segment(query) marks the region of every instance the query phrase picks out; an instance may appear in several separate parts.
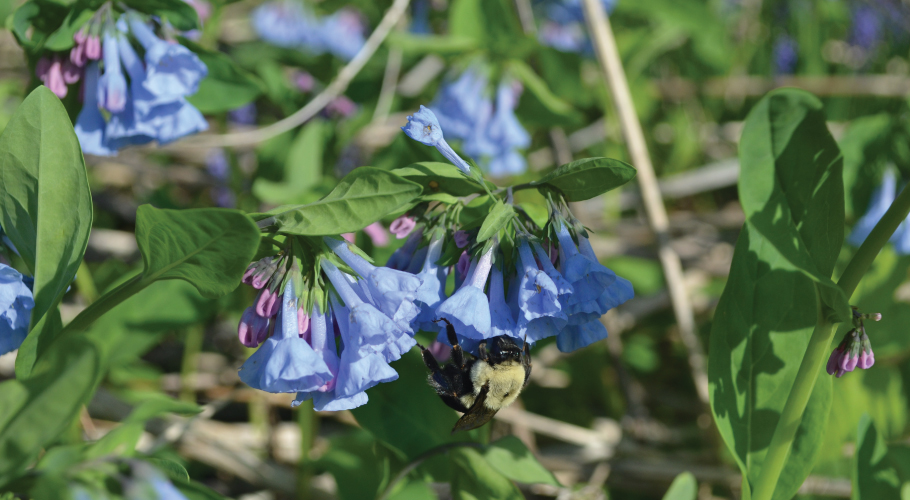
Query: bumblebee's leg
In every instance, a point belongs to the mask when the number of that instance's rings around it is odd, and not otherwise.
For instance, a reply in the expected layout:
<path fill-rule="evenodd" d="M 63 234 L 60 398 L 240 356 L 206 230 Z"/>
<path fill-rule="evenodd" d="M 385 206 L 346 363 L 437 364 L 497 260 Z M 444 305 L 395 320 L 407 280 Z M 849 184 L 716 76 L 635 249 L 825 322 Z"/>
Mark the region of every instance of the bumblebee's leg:
<path fill-rule="evenodd" d="M 487 348 L 487 340 L 482 340 L 478 346 L 478 357 L 485 362 L 490 363 L 491 359 L 491 355 Z"/>
<path fill-rule="evenodd" d="M 532 363 L 530 353 L 530 348 L 528 343 L 524 343 L 524 347 L 522 353 L 521 359 L 521 363 L 524 368 L 525 372 L 524 386 L 526 386 L 528 382 L 532 367 Z"/>
<path fill-rule="evenodd" d="M 465 369 L 465 359 L 464 352 L 459 343 L 454 326 L 444 317 L 437 321 L 442 321 L 446 323 L 446 330 L 447 338 L 452 347 L 452 362 L 461 369 Z"/>
<path fill-rule="evenodd" d="M 461 403 L 459 397 L 463 391 L 464 382 L 458 373 L 454 366 L 447 365 L 445 369 L 441 367 L 430 351 L 420 344 L 417 344 L 420 349 L 423 360 L 425 364 L 431 372 L 428 378 L 428 383 L 437 393 L 446 404 L 457 411 L 464 413 L 469 409 Z"/>

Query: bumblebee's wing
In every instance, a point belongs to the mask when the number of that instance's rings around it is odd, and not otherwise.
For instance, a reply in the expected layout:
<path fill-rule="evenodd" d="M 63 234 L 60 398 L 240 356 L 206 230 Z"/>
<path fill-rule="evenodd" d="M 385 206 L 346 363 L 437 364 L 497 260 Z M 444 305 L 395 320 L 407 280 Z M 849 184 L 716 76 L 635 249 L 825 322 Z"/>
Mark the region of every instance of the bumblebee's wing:
<path fill-rule="evenodd" d="M 497 412 L 497 410 L 493 410 L 489 408 L 484 404 L 490 387 L 486 384 L 481 390 L 470 409 L 456 422 L 452 432 L 472 430 L 482 426 L 490 421 Z"/>

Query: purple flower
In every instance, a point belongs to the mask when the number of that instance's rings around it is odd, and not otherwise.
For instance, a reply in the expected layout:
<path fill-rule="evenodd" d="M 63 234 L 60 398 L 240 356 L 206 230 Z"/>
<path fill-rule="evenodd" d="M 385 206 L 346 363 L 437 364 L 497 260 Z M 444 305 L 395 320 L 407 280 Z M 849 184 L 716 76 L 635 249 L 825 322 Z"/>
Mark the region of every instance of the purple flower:
<path fill-rule="evenodd" d="M 297 311 L 297 298 L 292 279 L 289 280 L 284 291 L 281 309 L 277 319 L 275 335 L 265 341 L 262 345 L 242 366 L 239 373 L 241 380 L 251 387 L 273 393 L 304 392 L 316 390 L 332 379 L 333 375 L 321 356 L 300 335 Z"/>
<path fill-rule="evenodd" d="M 346 242 L 327 237 L 323 238 L 329 248 L 357 273 L 363 278 L 373 304 L 389 318 L 397 323 L 404 329 L 413 333 L 409 324 L 414 320 L 420 311 L 419 307 L 414 303 L 418 290 L 421 285 L 421 279 L 413 274 L 384 267 L 377 267 L 370 264 L 364 259 L 350 251 Z M 350 306 L 347 298 L 343 297 L 346 304 Z"/>
<path fill-rule="evenodd" d="M 463 230 L 458 230 L 453 234 L 453 238 L 455 243 L 458 248 L 462 249 L 468 246 L 470 239 L 469 233 Z"/>
<path fill-rule="evenodd" d="M 105 135 L 106 123 L 98 105 L 98 94 L 99 66 L 97 61 L 92 61 L 86 67 L 85 76 L 83 84 L 85 98 L 82 109 L 77 118 L 74 129 L 84 153 L 102 156 L 108 156 L 116 153 L 116 151 L 108 147 Z"/>
<path fill-rule="evenodd" d="M 255 125 L 257 116 L 257 111 L 255 103 L 252 102 L 228 112 L 228 117 L 231 122 L 240 125 Z"/>
<path fill-rule="evenodd" d="M 782 35 L 776 39 L 772 50 L 773 54 L 772 56 L 774 63 L 774 70 L 775 74 L 791 74 L 795 71 L 798 61 L 798 46 L 795 40 L 787 35 Z"/>
<path fill-rule="evenodd" d="M 147 70 L 147 78 L 142 84 L 157 96 L 177 98 L 189 96 L 197 92 L 200 81 L 208 74 L 207 66 L 191 51 L 178 43 L 168 42 L 157 37 L 151 29 L 137 16 L 129 16 L 129 24 L 132 32 L 145 49 L 145 59 Z"/>
<path fill-rule="evenodd" d="M 329 52 L 346 61 L 351 60 L 359 51 L 365 42 L 364 35 L 364 25 L 359 14 L 351 9 L 343 9 L 321 20 L 319 31 L 322 46 Z"/>
<path fill-rule="evenodd" d="M 118 45 L 114 34 L 110 32 L 104 32 L 104 72 L 97 85 L 98 99 L 102 107 L 113 113 L 121 112 L 126 105 L 127 97 L 127 83 L 122 71 Z M 87 91 L 92 90 L 87 87 Z"/>
<path fill-rule="evenodd" d="M 228 180 L 230 173 L 230 167 L 227 154 L 224 149 L 218 148 L 210 150 L 206 156 L 206 169 L 210 175 L 219 181 L 224 181 Z"/>
<path fill-rule="evenodd" d="M 456 292 L 440 304 L 436 311 L 436 319 L 446 319 L 454 326 L 460 337 L 479 341 L 493 336 L 491 326 L 491 316 L 489 300 L 483 291 L 492 267 L 492 260 L 493 248 L 490 248 L 486 253 L 473 263 L 464 282 Z"/>
<path fill-rule="evenodd" d="M 441 254 L 444 241 L 443 236 L 432 239 L 421 271 L 417 275 L 420 280 L 421 284 L 416 293 L 415 302 L 420 308 L 420 312 L 416 319 L 421 330 L 434 331 L 435 311 L 445 298 L 445 284 L 448 271 L 448 267 L 439 266 L 438 261 Z"/>
<path fill-rule="evenodd" d="M 18 349 L 26 337 L 30 320 L 30 314 L 35 304 L 32 293 L 30 279 L 24 276 L 10 266 L 0 263 L 0 355 Z"/>
<path fill-rule="evenodd" d="M 366 314 L 361 305 L 354 305 L 352 309 L 338 304 L 337 299 L 333 296 L 332 310 L 344 347 L 341 356 L 335 393 L 344 397 L 350 397 L 363 392 L 380 383 L 389 382 L 398 378 L 398 373 L 387 363 L 391 360 L 385 354 L 387 350 L 368 343 L 362 343 L 362 336 L 365 328 L 377 331 L 385 330 L 384 322 L 389 322 L 382 314 Z M 385 345 L 397 347 L 394 341 Z M 400 358 L 400 351 L 394 359 Z"/>
<path fill-rule="evenodd" d="M 571 352 L 589 345 L 607 337 L 608 333 L 604 325 L 598 320 L 594 320 L 578 325 L 569 325 L 557 335 L 557 346 L 561 352 Z"/>
<path fill-rule="evenodd" d="M 365 349 L 381 354 L 387 362 L 399 359 L 403 352 L 416 345 L 408 323 L 413 316 L 406 322 L 398 318 L 394 319 L 358 294 L 357 288 L 352 287 L 346 276 L 327 260 L 323 260 L 321 265 L 324 272 L 331 282 L 349 312 L 349 318 L 343 322 L 336 316 L 339 328 L 345 327 L 345 335 L 349 338 L 345 341 L 346 349 Z M 392 306 L 393 313 L 397 313 L 402 309 L 394 308 L 396 303 L 403 304 L 408 300 L 389 291 L 388 296 L 376 299 L 386 307 Z M 409 302 L 415 310 L 414 315 L 419 311 L 413 303 Z M 366 279 L 371 292 L 375 290 Z M 372 297 L 376 298 L 376 293 L 371 293 Z M 387 282 L 380 285 L 385 286 L 390 284 Z M 352 395 L 352 393 L 342 393 L 346 395 Z"/>
<path fill-rule="evenodd" d="M 512 285 L 518 285 L 519 327 L 526 329 L 527 341 L 532 343 L 547 337 L 555 335 L 564 328 L 568 320 L 560 305 L 558 289 L 552 279 L 543 271 L 539 269 L 535 258 L 527 241 L 522 241 L 519 245 L 519 259 L 522 266 L 519 270 L 519 282 Z"/>
<path fill-rule="evenodd" d="M 462 73 L 456 80 L 444 83 L 441 87 L 431 106 L 435 110 L 439 123 L 452 138 L 465 140 L 469 138 L 477 127 L 478 119 L 482 112 L 485 105 L 490 106 L 489 98 L 484 98 L 488 80 L 478 68 L 470 67 Z"/>
<path fill-rule="evenodd" d="M 251 18 L 252 26 L 260 38 L 276 46 L 287 48 L 296 48 L 304 45 L 319 46 L 319 38 L 318 34 L 319 26 L 314 16 L 299 2 L 283 0 L 263 3 L 252 12 Z"/>
<path fill-rule="evenodd" d="M 408 267 L 421 240 L 423 235 L 423 229 L 411 232 L 405 244 L 394 251 L 387 261 L 386 267 L 392 269 L 403 270 Z"/>
<path fill-rule="evenodd" d="M 869 5 L 859 4 L 853 7 L 851 32 L 849 37 L 851 44 L 858 46 L 867 51 L 874 50 L 882 40 L 882 18 L 875 8 Z"/>
<path fill-rule="evenodd" d="M 153 96 L 142 85 L 146 74 L 141 61 L 124 35 L 118 33 L 109 38 L 105 38 L 107 44 L 115 44 L 121 60 L 130 78 L 129 94 L 123 108 L 118 112 L 113 112 L 106 127 L 106 133 L 107 145 L 114 149 L 120 149 L 128 145 L 145 144 L 154 140 L 157 134 L 153 126 L 145 121 L 140 113 L 144 114 L 147 107 L 147 101 L 157 102 L 159 100 Z"/>
<path fill-rule="evenodd" d="M 256 314 L 254 307 L 248 307 L 243 313 L 238 328 L 238 336 L 242 344 L 248 347 L 254 348 L 264 342 L 268 335 L 269 319 Z"/>
<path fill-rule="evenodd" d="M 423 144 L 436 147 L 438 151 L 457 167 L 466 175 L 470 174 L 470 165 L 465 162 L 444 140 L 442 130 L 436 117 L 430 109 L 421 104 L 419 112 L 407 117 L 408 124 L 401 128 L 407 136 Z"/>
<path fill-rule="evenodd" d="M 362 392 L 349 396 L 341 396 L 335 392 L 340 361 L 336 350 L 335 337 L 335 327 L 331 311 L 327 314 L 321 311 L 318 306 L 314 306 L 311 317 L 310 328 L 310 343 L 314 351 L 321 356 L 333 376 L 331 380 L 314 390 L 298 393 L 291 406 L 297 406 L 306 400 L 313 399 L 316 411 L 335 411 L 351 409 L 365 404 L 368 399 L 366 393 Z"/>
<path fill-rule="evenodd" d="M 857 366 L 863 369 L 871 368 L 874 363 L 874 355 L 869 339 L 861 322 L 859 322 L 858 327 L 850 330 L 841 342 L 834 350 L 830 356 L 826 366 L 826 370 L 829 375 L 834 375 L 839 378 L 847 372 L 853 371 Z"/>

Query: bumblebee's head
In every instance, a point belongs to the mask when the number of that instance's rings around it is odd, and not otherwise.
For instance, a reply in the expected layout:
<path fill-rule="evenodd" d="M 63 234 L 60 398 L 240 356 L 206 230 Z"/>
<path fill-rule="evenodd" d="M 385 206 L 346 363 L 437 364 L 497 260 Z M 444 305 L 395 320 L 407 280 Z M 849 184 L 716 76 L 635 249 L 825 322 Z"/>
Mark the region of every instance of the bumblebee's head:
<path fill-rule="evenodd" d="M 520 362 L 522 354 L 522 349 L 511 337 L 505 336 L 499 336 L 491 339 L 490 344 L 490 355 L 492 360 L 499 363 L 507 361 L 511 361 Z"/>

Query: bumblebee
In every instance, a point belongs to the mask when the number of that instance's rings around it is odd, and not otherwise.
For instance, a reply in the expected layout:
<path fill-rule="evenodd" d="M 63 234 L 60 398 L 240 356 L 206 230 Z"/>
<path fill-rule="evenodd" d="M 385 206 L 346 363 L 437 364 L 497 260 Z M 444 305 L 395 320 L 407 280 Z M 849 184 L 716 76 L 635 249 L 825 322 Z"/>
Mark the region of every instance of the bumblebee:
<path fill-rule="evenodd" d="M 463 414 L 454 427 L 452 432 L 475 429 L 489 422 L 498 411 L 514 402 L 527 383 L 531 370 L 531 361 L 528 344 L 523 342 L 522 348 L 509 336 L 499 336 L 481 341 L 478 348 L 479 356 L 467 353 L 459 345 L 455 329 L 447 320 L 442 319 L 446 324 L 447 337 L 452 347 L 451 362 L 442 367 L 425 347 L 419 345 L 424 362 L 431 372 L 428 378 L 429 385 L 435 390 L 445 404 Z"/>

